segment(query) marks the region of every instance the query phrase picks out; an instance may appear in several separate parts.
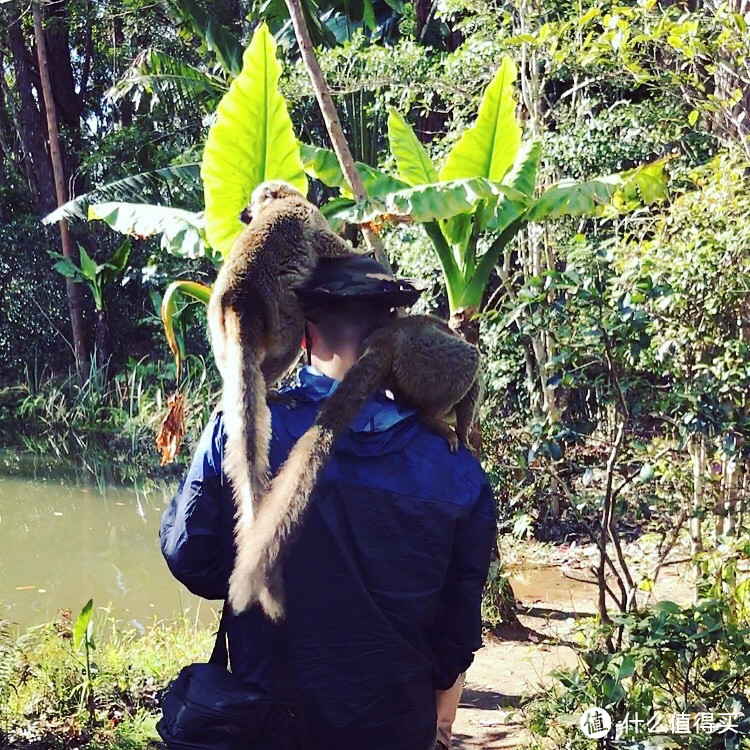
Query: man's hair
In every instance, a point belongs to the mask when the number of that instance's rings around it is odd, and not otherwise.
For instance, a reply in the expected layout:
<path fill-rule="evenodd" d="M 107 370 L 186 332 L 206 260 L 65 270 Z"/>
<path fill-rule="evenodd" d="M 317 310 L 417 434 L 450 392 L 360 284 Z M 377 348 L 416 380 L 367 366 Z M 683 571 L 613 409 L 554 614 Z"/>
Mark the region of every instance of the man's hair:
<path fill-rule="evenodd" d="M 338 300 L 306 308 L 305 317 L 316 324 L 324 341 L 334 349 L 342 345 L 352 343 L 361 344 L 368 335 L 388 322 L 393 316 L 393 308 L 381 301 L 363 300 Z"/>

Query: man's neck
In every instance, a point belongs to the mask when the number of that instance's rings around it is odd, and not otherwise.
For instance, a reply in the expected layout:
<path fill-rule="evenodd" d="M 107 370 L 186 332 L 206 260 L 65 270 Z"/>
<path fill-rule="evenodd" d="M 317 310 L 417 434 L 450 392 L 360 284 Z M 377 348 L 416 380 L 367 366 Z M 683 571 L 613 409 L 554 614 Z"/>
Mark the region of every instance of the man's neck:
<path fill-rule="evenodd" d="M 317 369 L 325 375 L 337 381 L 341 381 L 349 370 L 357 360 L 357 351 L 353 349 L 351 350 L 343 350 L 331 355 L 325 359 L 320 358 L 313 352 L 311 358 L 311 364 Z"/>

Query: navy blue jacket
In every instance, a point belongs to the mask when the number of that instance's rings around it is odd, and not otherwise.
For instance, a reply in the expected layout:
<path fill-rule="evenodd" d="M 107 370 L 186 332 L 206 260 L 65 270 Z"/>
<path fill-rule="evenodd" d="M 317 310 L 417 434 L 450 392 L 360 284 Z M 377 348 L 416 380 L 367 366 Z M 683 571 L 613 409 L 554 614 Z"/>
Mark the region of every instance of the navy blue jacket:
<path fill-rule="evenodd" d="M 349 432 L 340 439 L 314 493 L 310 509 L 284 565 L 286 628 L 296 685 L 302 697 L 314 746 L 331 750 L 426 750 L 434 741 L 436 723 L 434 689 L 447 689 L 469 665 L 481 643 L 480 602 L 496 528 L 494 503 L 490 485 L 477 460 L 464 448 L 452 455 L 445 440 L 424 425 L 413 410 L 381 393 L 364 406 Z M 229 484 L 221 470 L 224 438 L 221 414 L 215 415 L 205 429 L 184 482 L 163 516 L 160 545 L 172 573 L 193 592 L 208 599 L 224 599 L 233 560 L 233 504 Z M 272 403 L 271 468 L 276 471 L 296 441 L 312 423 L 320 405 L 337 383 L 308 367 L 300 373 L 300 385 L 284 390 L 278 403 Z M 274 688 L 266 624 L 258 607 L 230 619 L 227 628 L 232 672 L 269 690 Z"/>

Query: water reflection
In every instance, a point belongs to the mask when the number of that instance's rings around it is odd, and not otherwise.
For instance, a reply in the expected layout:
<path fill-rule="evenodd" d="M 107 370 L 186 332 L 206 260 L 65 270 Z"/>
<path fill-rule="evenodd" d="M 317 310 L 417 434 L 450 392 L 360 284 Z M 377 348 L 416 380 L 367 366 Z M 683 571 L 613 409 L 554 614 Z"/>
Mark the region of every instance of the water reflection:
<path fill-rule="evenodd" d="M 158 530 L 162 512 L 171 495 L 171 488 L 162 486 L 141 492 L 119 487 L 98 488 L 66 479 L 34 479 L 0 476 L 0 619 L 9 620 L 24 628 L 53 619 L 62 607 L 78 612 L 90 596 L 97 607 L 111 605 L 112 617 L 138 628 L 158 618 L 170 618 L 188 610 L 194 615 L 201 610 L 207 622 L 214 603 L 201 602 L 172 578 L 160 554 L 158 543 Z"/>

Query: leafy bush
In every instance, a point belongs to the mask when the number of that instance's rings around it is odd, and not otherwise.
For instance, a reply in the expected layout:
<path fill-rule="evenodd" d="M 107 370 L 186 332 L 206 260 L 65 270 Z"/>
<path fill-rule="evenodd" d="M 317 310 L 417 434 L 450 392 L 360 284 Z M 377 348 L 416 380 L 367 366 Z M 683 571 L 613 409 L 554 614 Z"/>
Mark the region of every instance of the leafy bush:
<path fill-rule="evenodd" d="M 736 561 L 750 559 L 750 541 L 746 538 L 734 544 L 732 555 L 704 555 L 700 568 L 700 591 L 712 596 L 700 599 L 693 606 L 681 607 L 670 601 L 660 602 L 643 611 L 613 616 L 613 624 L 602 627 L 589 621 L 582 624 L 579 637 L 583 644 L 578 668 L 554 671 L 556 684 L 548 694 L 535 702 L 529 712 L 529 727 L 538 735 L 553 738 L 557 745 L 572 748 L 587 748 L 589 743 L 579 731 L 578 721 L 584 709 L 594 706 L 606 709 L 612 717 L 614 728 L 610 736 L 623 740 L 617 747 L 649 748 L 647 721 L 658 714 L 665 719 L 665 733 L 669 733 L 670 717 L 675 714 L 685 715 L 716 714 L 715 723 L 727 723 L 719 714 L 736 713 L 737 732 L 714 733 L 695 731 L 688 737 L 680 737 L 680 748 L 750 748 L 750 653 L 747 648 L 750 626 L 747 591 L 750 579 L 747 571 L 739 575 Z M 614 655 L 605 643 L 614 639 L 619 645 Z M 726 586 L 728 570 L 731 571 L 732 590 Z M 636 733 L 635 717 L 644 721 Z"/>

